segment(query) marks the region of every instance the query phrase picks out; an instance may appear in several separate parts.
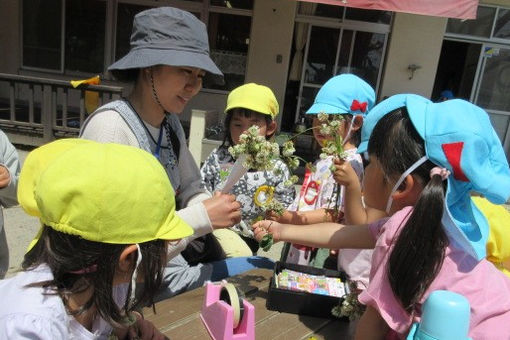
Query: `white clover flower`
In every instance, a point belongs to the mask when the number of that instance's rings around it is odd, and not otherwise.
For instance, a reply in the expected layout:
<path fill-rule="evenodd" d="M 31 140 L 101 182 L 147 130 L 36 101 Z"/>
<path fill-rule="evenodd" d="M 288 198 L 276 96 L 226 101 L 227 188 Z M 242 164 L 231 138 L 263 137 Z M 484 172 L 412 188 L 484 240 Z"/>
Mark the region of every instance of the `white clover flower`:
<path fill-rule="evenodd" d="M 317 117 L 320 122 L 327 122 L 329 118 L 329 115 L 323 112 L 320 112 L 317 116 Z"/>

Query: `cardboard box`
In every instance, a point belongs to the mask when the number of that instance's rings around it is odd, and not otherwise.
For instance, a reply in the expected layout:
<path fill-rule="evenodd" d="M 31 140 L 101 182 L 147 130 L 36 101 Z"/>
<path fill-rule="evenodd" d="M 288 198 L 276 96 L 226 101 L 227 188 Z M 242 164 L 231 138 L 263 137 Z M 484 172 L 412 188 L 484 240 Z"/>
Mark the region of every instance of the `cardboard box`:
<path fill-rule="evenodd" d="M 331 313 L 331 309 L 338 304 L 343 299 L 337 297 L 292 290 L 281 288 L 277 288 L 275 284 L 275 278 L 277 274 L 286 269 L 314 275 L 323 275 L 329 277 L 339 278 L 346 283 L 346 277 L 345 273 L 333 270 L 318 268 L 313 267 L 287 263 L 278 262 L 275 263 L 274 274 L 270 281 L 266 303 L 266 309 L 296 314 L 313 316 L 327 318 L 335 318 Z"/>

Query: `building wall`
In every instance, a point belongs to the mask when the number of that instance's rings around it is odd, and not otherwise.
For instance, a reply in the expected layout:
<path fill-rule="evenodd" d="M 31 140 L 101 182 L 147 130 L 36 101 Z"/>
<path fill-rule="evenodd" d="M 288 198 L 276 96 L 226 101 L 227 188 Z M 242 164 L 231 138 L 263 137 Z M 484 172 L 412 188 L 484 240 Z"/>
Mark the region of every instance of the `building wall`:
<path fill-rule="evenodd" d="M 383 80 L 379 97 L 389 96 L 398 93 L 415 93 L 420 94 L 426 97 L 430 97 L 432 92 L 444 34 L 446 27 L 447 19 L 445 18 L 399 13 L 395 13 L 387 52 L 385 68 L 383 74 Z M 421 68 L 415 71 L 414 76 L 410 80 L 411 72 L 407 69 L 410 64 L 419 65 Z"/>
<path fill-rule="evenodd" d="M 284 101 L 288 73 L 290 61 L 290 53 L 293 39 L 294 21 L 297 5 L 297 1 L 282 0 L 259 0 L 255 2 L 250 45 L 257 48 L 250 48 L 247 66 L 246 82 L 254 82 L 268 86 L 273 90 L 280 105 L 280 112 L 281 114 Z"/>
<path fill-rule="evenodd" d="M 248 56 L 245 82 L 253 82 L 268 86 L 273 90 L 280 105 L 280 113 L 283 106 L 289 66 L 294 24 L 294 20 L 297 2 L 289 0 L 257 0 L 254 5 L 252 23 L 250 45 Z M 190 121 L 191 109 L 211 110 L 221 112 L 225 109 L 228 93 L 222 91 L 202 90 L 198 95 L 194 97 L 180 117 L 182 121 Z"/>

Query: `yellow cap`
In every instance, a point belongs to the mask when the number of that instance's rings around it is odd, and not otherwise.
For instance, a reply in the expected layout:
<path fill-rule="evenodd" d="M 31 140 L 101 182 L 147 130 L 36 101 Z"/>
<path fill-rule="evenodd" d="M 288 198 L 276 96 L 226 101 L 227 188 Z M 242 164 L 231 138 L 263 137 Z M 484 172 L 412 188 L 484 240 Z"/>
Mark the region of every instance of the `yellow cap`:
<path fill-rule="evenodd" d="M 38 148 L 28 155 L 21 171 L 18 184 L 18 202 L 28 214 L 39 217 L 42 223 L 60 232 L 80 236 L 87 240 L 115 244 L 127 244 L 147 242 L 155 239 L 174 240 L 191 235 L 193 231 L 191 227 L 175 214 L 175 202 L 174 191 L 162 166 L 152 155 L 138 148 L 116 144 L 104 144 L 81 139 L 61 139 Z M 30 245 L 29 250 L 39 240 L 40 232 Z"/>
<path fill-rule="evenodd" d="M 227 99 L 227 104 L 225 112 L 235 108 L 244 108 L 264 114 L 269 115 L 274 119 L 279 114 L 279 106 L 275 95 L 269 87 L 253 83 L 249 83 L 238 87 L 231 91 Z"/>

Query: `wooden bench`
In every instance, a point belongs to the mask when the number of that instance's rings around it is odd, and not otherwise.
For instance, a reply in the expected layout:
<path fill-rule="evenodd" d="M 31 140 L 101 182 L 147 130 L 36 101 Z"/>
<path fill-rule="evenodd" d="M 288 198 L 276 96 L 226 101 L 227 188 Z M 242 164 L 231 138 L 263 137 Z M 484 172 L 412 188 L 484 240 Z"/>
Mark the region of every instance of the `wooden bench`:
<path fill-rule="evenodd" d="M 245 293 L 247 299 L 255 308 L 255 328 L 256 339 L 264 340 L 271 339 L 308 339 L 312 336 L 316 339 L 348 339 L 348 327 L 349 323 L 343 320 L 311 317 L 268 310 L 266 306 L 267 291 L 272 270 L 262 269 L 255 269 L 234 277 L 228 278 L 227 281 L 234 284 L 241 291 Z M 144 315 L 146 319 L 151 321 L 159 330 L 172 340 L 191 339 L 210 339 L 209 335 L 199 316 L 206 288 L 202 287 L 160 302 L 156 304 L 156 314 L 149 308 L 144 309 Z"/>

